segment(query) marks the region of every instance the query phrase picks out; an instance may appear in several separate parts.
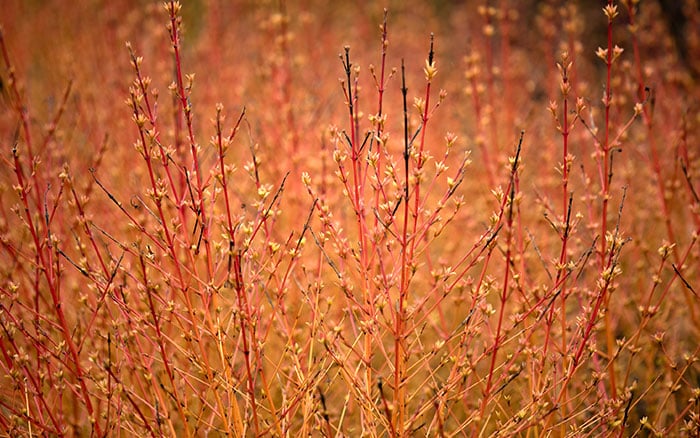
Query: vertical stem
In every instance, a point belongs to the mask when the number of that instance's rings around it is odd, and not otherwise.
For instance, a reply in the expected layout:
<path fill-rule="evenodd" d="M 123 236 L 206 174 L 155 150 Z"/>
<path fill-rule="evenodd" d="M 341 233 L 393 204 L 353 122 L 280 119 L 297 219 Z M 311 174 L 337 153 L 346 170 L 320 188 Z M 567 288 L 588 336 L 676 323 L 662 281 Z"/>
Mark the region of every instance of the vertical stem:
<path fill-rule="evenodd" d="M 360 261 L 360 270 L 363 298 L 362 303 L 365 307 L 365 314 L 374 322 L 374 292 L 369 277 L 369 255 L 368 234 L 366 220 L 364 187 L 363 180 L 362 151 L 365 144 L 359 145 L 358 94 L 358 80 L 353 70 L 349 55 L 350 48 L 346 46 L 344 59 L 342 59 L 347 83 L 344 91 L 347 102 L 349 114 L 351 159 L 352 163 L 353 183 L 352 192 L 348 192 L 352 200 L 354 211 L 357 218 Z M 373 355 L 373 349 L 371 332 L 367 328 L 363 332 L 363 361 L 365 365 L 364 381 L 363 382 L 365 394 L 369 397 L 373 389 L 371 364 Z M 363 410 L 363 423 L 368 426 L 372 424 L 372 414 Z"/>
<path fill-rule="evenodd" d="M 405 179 L 404 192 L 404 209 L 401 246 L 401 278 L 398 307 L 395 318 L 394 349 L 394 430 L 398 430 L 398 436 L 403 436 L 403 429 L 405 414 L 405 389 L 403 383 L 405 376 L 403 327 L 404 309 L 404 301 L 408 284 L 408 241 L 409 199 L 409 143 L 408 124 L 407 91 L 405 76 L 405 66 L 403 58 L 401 67 L 402 79 L 402 88 L 404 123 L 404 150 L 403 154 Z"/>
<path fill-rule="evenodd" d="M 509 288 L 512 254 L 513 216 L 513 211 L 516 200 L 516 181 L 519 161 L 524 134 L 522 131 L 517 148 L 515 157 L 513 161 L 509 186 L 509 191 L 507 203 L 508 211 L 506 218 L 506 254 L 503 285 L 500 298 L 500 305 L 496 333 L 491 353 L 491 359 L 487 378 L 486 387 L 483 394 L 480 417 L 484 418 L 486 407 L 490 399 L 497 356 L 498 351 L 500 347 L 503 328 L 503 322 L 506 309 Z"/>
<path fill-rule="evenodd" d="M 563 228 L 561 236 L 561 249 L 557 269 L 555 284 L 560 284 L 560 309 L 561 337 L 561 352 L 566 351 L 567 345 L 567 314 L 566 310 L 568 257 L 567 252 L 570 230 L 573 195 L 569 192 L 568 183 L 572 159 L 569 155 L 569 136 L 570 132 L 569 117 L 569 94 L 571 87 L 569 80 L 569 70 L 572 65 L 567 52 L 564 52 L 560 66 L 562 78 L 561 85 L 561 90 L 563 102 L 562 121 L 560 125 L 562 138 L 562 218 Z M 568 398 L 566 394 L 567 387 L 563 385 L 560 389 L 564 401 Z M 567 415 L 565 402 L 561 406 L 561 418 Z M 549 317 L 553 318 L 554 307 L 553 305 Z"/>
<path fill-rule="evenodd" d="M 610 119 L 611 97 L 611 83 L 613 56 L 613 19 L 616 14 L 612 0 L 608 0 L 608 4 L 606 13 L 608 17 L 606 64 L 606 80 L 604 101 L 605 112 L 603 153 L 602 174 L 602 202 L 600 244 L 600 264 L 601 274 L 605 269 L 605 262 L 607 250 L 607 235 L 608 206 L 610 194 L 610 184 L 612 176 L 610 166 L 610 137 L 611 123 Z M 610 312 L 605 312 L 605 328 L 609 360 L 613 359 L 612 355 L 615 348 L 615 343 Z M 607 366 L 610 381 L 611 397 L 615 399 L 617 394 L 614 364 Z M 609 305 L 609 296 L 604 296 L 605 306 Z"/>
<path fill-rule="evenodd" d="M 253 419 L 253 424 L 255 432 L 255 436 L 260 436 L 260 424 L 258 416 L 258 410 L 255 393 L 255 386 L 253 372 L 253 367 L 251 361 L 251 353 L 250 344 L 255 342 L 254 329 L 250 320 L 251 311 L 247 297 L 241 269 L 241 255 L 239 251 L 235 256 L 234 261 L 234 273 L 235 277 L 234 282 L 240 315 L 241 333 L 241 338 L 243 346 L 243 351 L 246 369 L 246 373 L 247 389 L 250 400 Z"/>

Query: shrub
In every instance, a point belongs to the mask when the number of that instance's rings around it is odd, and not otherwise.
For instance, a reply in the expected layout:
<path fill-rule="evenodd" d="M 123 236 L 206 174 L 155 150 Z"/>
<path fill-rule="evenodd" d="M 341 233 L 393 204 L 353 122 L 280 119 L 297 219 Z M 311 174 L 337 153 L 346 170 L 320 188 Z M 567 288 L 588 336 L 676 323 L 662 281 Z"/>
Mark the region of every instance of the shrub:
<path fill-rule="evenodd" d="M 598 436 L 697 435 L 700 428 L 698 346 L 698 111 L 693 29 L 685 40 L 659 17 L 671 12 L 665 2 L 607 1 L 602 10 L 583 2 L 501 2 L 499 6 L 412 2 L 383 11 L 372 5 L 219 3 L 213 2 L 84 5 L 68 10 L 60 3 L 8 2 L 0 44 L 3 61 L 0 133 L 3 139 L 0 278 L 0 428 L 9 435 L 450 436 Z M 689 5 L 679 16 L 693 24 L 700 13 Z"/>

